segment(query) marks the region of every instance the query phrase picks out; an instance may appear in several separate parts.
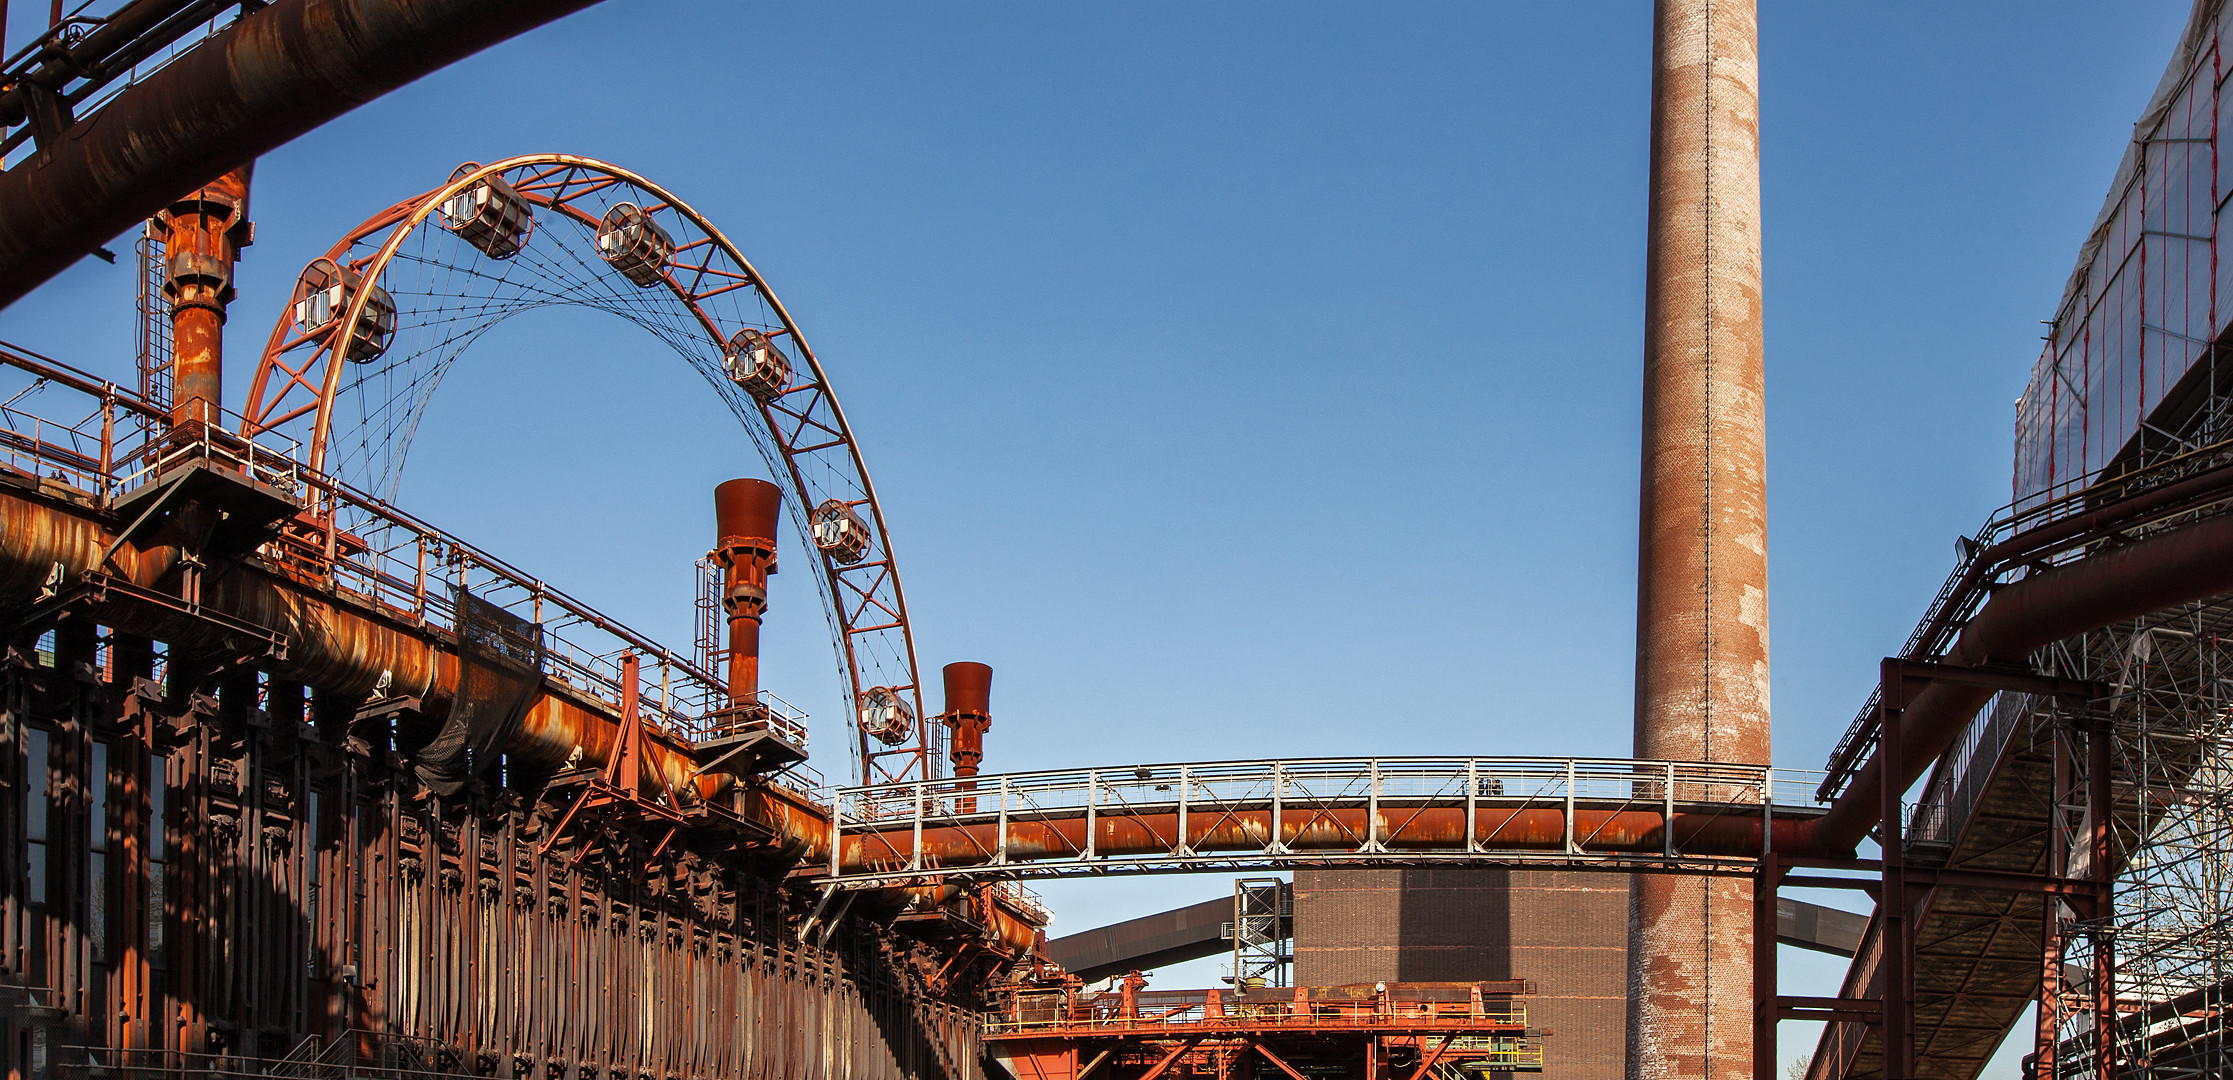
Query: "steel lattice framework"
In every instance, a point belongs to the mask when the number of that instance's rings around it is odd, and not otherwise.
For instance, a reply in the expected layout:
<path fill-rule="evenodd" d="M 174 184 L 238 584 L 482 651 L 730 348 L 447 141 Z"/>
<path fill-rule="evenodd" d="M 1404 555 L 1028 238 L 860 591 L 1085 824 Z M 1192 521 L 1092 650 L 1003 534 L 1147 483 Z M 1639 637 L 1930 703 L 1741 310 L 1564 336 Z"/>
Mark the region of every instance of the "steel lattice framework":
<path fill-rule="evenodd" d="M 2233 1000 L 2233 692 L 2233 603 L 2219 600 L 2104 629 L 2058 648 L 2057 663 L 2069 669 L 2089 668 L 2119 688 L 2105 731 L 2112 738 L 2115 847 L 2119 865 L 2111 913 L 2087 919 L 2065 907 L 2057 911 L 2070 978 L 2062 993 L 2046 995 L 2063 1050 L 2056 1063 L 2063 1076 L 2089 1076 L 2099 1073 L 2097 1030 L 2107 1027 L 2091 1010 L 2083 985 L 2096 969 L 2097 952 L 2114 967 L 2117 1015 L 2111 1044 L 2120 1076 L 2150 1080 L 2216 1075 L 2229 1055 L 2223 1011 Z M 2089 822 L 2072 809 L 2055 815 L 2057 846 L 2082 853 Z M 2066 754 L 2074 786 L 2082 786 L 2084 755 Z M 2053 737 L 2069 745 L 2087 737 L 2062 725 Z"/>
<path fill-rule="evenodd" d="M 805 549 L 812 552 L 850 709 L 857 717 L 871 700 L 907 702 L 913 713 L 898 739 L 887 721 L 880 740 L 855 723 L 856 774 L 871 784 L 936 776 L 935 725 L 926 722 L 905 599 L 883 516 L 857 442 L 818 359 L 784 306 L 734 244 L 697 210 L 649 180 L 612 164 L 570 155 L 536 155 L 460 167 L 448 183 L 389 207 L 351 230 L 305 273 L 269 338 L 251 386 L 242 434 L 285 433 L 308 447 L 307 466 L 384 497 L 392 496 L 423 412 L 447 370 L 492 327 L 527 310 L 571 305 L 609 312 L 650 331 L 699 372 L 750 433 L 769 473 L 790 489 L 787 511 Z M 732 355 L 741 340 L 773 348 L 778 376 L 741 377 Z M 848 518 L 866 535 L 847 545 L 815 542 L 816 513 Z M 334 521 L 345 533 L 352 524 L 343 506 Z"/>

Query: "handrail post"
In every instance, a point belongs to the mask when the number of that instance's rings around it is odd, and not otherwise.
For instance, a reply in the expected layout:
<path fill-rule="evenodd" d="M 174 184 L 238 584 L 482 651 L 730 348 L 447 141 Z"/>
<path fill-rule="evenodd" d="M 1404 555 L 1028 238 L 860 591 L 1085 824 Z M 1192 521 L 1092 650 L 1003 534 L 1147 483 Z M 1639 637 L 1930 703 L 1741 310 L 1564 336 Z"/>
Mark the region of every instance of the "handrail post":
<path fill-rule="evenodd" d="M 1087 793 L 1084 859 L 1090 862 L 1096 858 L 1098 775 L 1097 770 L 1089 770 L 1087 776 Z"/>
<path fill-rule="evenodd" d="M 1578 854 L 1575 839 L 1575 804 L 1576 764 L 1575 759 L 1569 758 L 1566 762 L 1564 813 L 1564 834 L 1565 850 L 1568 855 Z"/>
<path fill-rule="evenodd" d="M 1479 851 L 1477 839 L 1477 798 L 1479 790 L 1478 759 L 1469 757 L 1466 764 L 1466 795 L 1464 844 L 1466 854 L 1473 854 Z"/>
<path fill-rule="evenodd" d="M 97 495 L 100 505 L 105 508 L 112 502 L 113 470 L 114 402 L 113 387 L 104 382 L 102 400 L 102 433 L 100 467 L 101 475 Z"/>
<path fill-rule="evenodd" d="M 1379 852 L 1382 848 L 1379 839 L 1378 829 L 1379 819 L 1379 798 L 1381 790 L 1381 782 L 1378 758 L 1371 758 L 1369 762 L 1369 783 L 1367 825 L 1367 835 L 1362 851 L 1368 853 Z"/>
<path fill-rule="evenodd" d="M 1674 820 L 1675 812 L 1674 808 L 1675 770 L 1674 761 L 1665 761 L 1665 780 L 1663 786 L 1663 827 L 1664 857 L 1672 861 L 1676 855 Z"/>
<path fill-rule="evenodd" d="M 1188 817 L 1190 789 L 1190 766 L 1182 765 L 1180 769 L 1177 814 L 1177 832 L 1173 854 L 1177 858 L 1185 858 L 1193 855 L 1188 835 Z"/>
<path fill-rule="evenodd" d="M 1270 834 L 1267 852 L 1271 854 L 1286 854 L 1290 850 L 1284 842 L 1283 811 L 1284 795 L 1286 780 L 1283 761 L 1273 761 L 1273 781 L 1271 803 Z"/>
<path fill-rule="evenodd" d="M 324 494 L 324 520 L 323 555 L 326 580 L 329 587 L 337 586 L 338 502 L 335 492 L 329 490 Z M 464 580 L 461 570 L 461 586 Z"/>
<path fill-rule="evenodd" d="M 922 866 L 922 842 L 926 801 L 925 784 L 919 780 L 914 783 L 913 830 L 913 841 L 910 862 L 910 870 L 920 870 Z"/>
<path fill-rule="evenodd" d="M 1001 778 L 1000 795 L 1000 804 L 997 830 L 996 851 L 996 864 L 1005 865 L 1008 860 L 1008 836 L 1010 777 L 1004 774 Z"/>
<path fill-rule="evenodd" d="M 1774 853 L 1773 840 L 1773 766 L 1764 766 L 1762 774 L 1763 829 L 1762 833 L 1763 843 L 1762 854 L 1764 858 Z"/>

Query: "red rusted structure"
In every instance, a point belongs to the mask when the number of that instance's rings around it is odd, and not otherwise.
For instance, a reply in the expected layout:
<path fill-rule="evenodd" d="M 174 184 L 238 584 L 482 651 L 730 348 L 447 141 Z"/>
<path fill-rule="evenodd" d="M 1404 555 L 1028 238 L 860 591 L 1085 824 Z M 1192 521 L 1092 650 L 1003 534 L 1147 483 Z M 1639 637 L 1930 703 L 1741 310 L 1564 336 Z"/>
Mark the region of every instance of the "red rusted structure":
<path fill-rule="evenodd" d="M 251 167 L 243 165 L 172 204 L 154 220 L 164 228 L 165 265 L 162 294 L 170 309 L 173 349 L 171 418 L 173 425 L 222 424 L 222 330 L 234 295 L 233 268 L 242 247 L 251 241 L 253 228 L 247 217 Z"/>
<path fill-rule="evenodd" d="M 824 1075 L 974 1075 L 977 1023 L 946 960 L 971 932 L 976 956 L 1013 958 L 1035 941 L 1032 910 L 985 891 L 953 891 L 966 923 L 942 915 L 911 937 L 864 918 L 811 926 L 808 898 L 782 883 L 799 852 L 751 811 L 782 783 L 701 769 L 692 746 L 714 734 L 643 685 L 641 654 L 663 651 L 549 589 L 538 600 L 546 614 L 624 643 L 609 675 L 522 646 L 544 632 L 465 590 L 442 597 L 440 563 L 431 581 L 371 572 L 365 549 L 323 533 L 295 512 L 289 483 L 327 484 L 206 425 L 163 434 L 170 467 L 132 488 L 114 477 L 139 470 L 126 416 L 168 419 L 100 382 L 24 359 L 14 368 L 96 401 L 95 454 L 39 439 L 9 443 L 11 461 L 40 460 L 67 480 L 13 470 L 0 477 L 0 600 L 18 613 L 0 691 L 12 705 L 0 736 L 0 767 L 23 782 L 0 804 L 1 958 L 19 997 L 2 1017 L 9 1039 L 57 1070 L 236 1069 L 312 1047 L 329 1061 L 467 1074 Z M 335 486 L 322 499 L 416 528 L 481 593 L 497 561 Z M 230 526 L 205 542 L 186 527 L 221 508 Z M 440 770 L 429 766 L 453 731 L 466 749 Z M 825 1022 L 879 1035 L 834 1040 Z"/>
<path fill-rule="evenodd" d="M 0 423 L 0 606 L 10 619 L 0 675 L 0 829 L 0 1046 L 15 1077 L 315 1068 L 565 1078 L 978 1076 L 977 993 L 1035 947 L 1046 915 L 1018 889 L 956 886 L 887 890 L 831 907 L 788 877 L 807 848 L 781 828 L 787 807 L 813 808 L 797 716 L 758 692 L 757 651 L 783 490 L 757 479 L 722 486 L 715 523 L 731 634 L 723 679 L 535 579 L 321 470 L 337 373 L 410 347 L 412 298 L 344 244 L 304 272 L 273 346 L 305 345 L 307 362 L 252 387 L 250 420 L 224 431 L 222 335 L 234 259 L 248 240 L 245 167 L 180 198 L 148 185 L 272 143 L 395 82 L 580 5 L 388 5 L 289 1 L 260 9 L 104 103 L 89 133 L 36 127 L 42 160 L 0 179 L 0 202 L 20 207 L 10 298 L 74 256 L 71 236 L 113 233 L 107 214 L 163 211 L 149 235 L 161 282 L 142 297 L 170 332 L 140 360 L 173 391 L 151 403 L 69 367 L 22 355 L 0 356 L 0 376 L 34 381 Z M 914 702 L 913 654 L 880 517 L 827 380 L 755 271 L 685 204 L 654 189 L 636 208 L 635 243 L 605 249 L 606 230 L 588 223 L 611 275 L 671 297 L 730 349 L 735 385 L 780 443 L 794 491 L 847 528 L 815 531 L 844 659 L 888 700 Z M 600 188 L 647 183 L 579 159 L 542 158 L 460 173 L 412 209 L 485 259 L 532 255 L 537 210 L 571 221 Z M 125 64 L 212 14 L 204 5 L 137 0 L 71 46 Z M 0 93 L 51 118 L 114 78 L 73 62 Z M 287 439 L 267 392 L 308 392 L 317 427 L 306 447 Z M 739 331 L 722 296 L 741 288 L 765 315 Z M 928 775 L 930 742 L 910 728 L 903 775 Z M 239 63 L 251 74 L 229 88 L 210 81 Z M 174 106 L 197 115 L 143 130 Z"/>
<path fill-rule="evenodd" d="M 768 577 L 777 572 L 776 537 L 782 490 L 764 480 L 745 478 L 727 481 L 715 489 L 718 540 L 713 557 L 725 570 L 721 603 L 728 620 L 727 694 L 731 708 L 756 704 L 759 687 L 760 630 L 767 607 Z"/>
<path fill-rule="evenodd" d="M 1392 1080 L 1439 1080 L 1489 1072 L 1540 1072 L 1547 1054 L 1545 1033 L 1528 1027 L 1525 981 L 1494 983 L 1389 983 L 1310 988 L 1147 991 L 1136 973 L 1121 980 L 1116 992 L 1091 993 L 1076 985 L 1018 987 L 1000 994 L 987 1020 L 988 1053 L 1016 1080 L 1084 1080 L 1097 1075 L 1119 1080 L 1158 1080 L 1163 1077 L 1231 1078 L 1345 1075 Z"/>

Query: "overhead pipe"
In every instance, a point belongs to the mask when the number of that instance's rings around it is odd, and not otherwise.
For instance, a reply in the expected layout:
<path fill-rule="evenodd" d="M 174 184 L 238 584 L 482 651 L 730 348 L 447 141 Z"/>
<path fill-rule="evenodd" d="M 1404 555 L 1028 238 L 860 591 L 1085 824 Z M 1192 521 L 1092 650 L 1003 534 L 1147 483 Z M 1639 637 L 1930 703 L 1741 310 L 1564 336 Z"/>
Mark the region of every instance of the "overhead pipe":
<path fill-rule="evenodd" d="M 482 49 L 589 5 L 596 0 L 279 0 L 237 22 L 124 91 L 22 164 L 0 175 L 0 308 L 12 303 L 102 244 L 162 209 L 166 202 L 370 100 Z"/>
<path fill-rule="evenodd" d="M 1198 809 L 1187 816 L 1183 832 L 1176 808 L 1100 806 L 1091 823 L 1078 807 L 1007 820 L 1004 857 L 1009 864 L 1076 857 L 1087 848 L 1089 828 L 1096 857 L 1152 856 L 1183 846 L 1198 853 L 1261 851 L 1274 845 L 1273 809 L 1267 805 Z M 1313 807 L 1306 814 L 1289 807 L 1276 828 L 1277 842 L 1297 854 L 1354 852 L 1363 836 L 1374 835 L 1387 853 L 1462 854 L 1467 848 L 1466 810 L 1461 806 L 1420 807 L 1383 799 L 1376 818 L 1361 797 L 1355 806 Z M 1516 808 L 1483 804 L 1474 810 L 1472 836 L 1481 847 L 1505 851 L 1563 853 L 1572 837 L 1584 837 L 1590 855 L 1662 856 L 1668 846 L 1667 821 L 1658 809 L 1575 808 L 1571 834 L 1563 806 Z M 777 789 L 761 789 L 744 794 L 745 815 L 769 825 L 805 867 L 825 872 L 831 867 L 829 815 L 803 796 Z M 837 872 L 844 874 L 903 872 L 915 864 L 913 818 L 903 814 L 888 823 L 849 824 L 838 834 Z M 1674 848 L 1687 854 L 1743 857 L 1760 853 L 1760 817 L 1722 812 L 1678 812 L 1674 818 Z M 948 869 L 991 865 L 1004 848 L 999 821 L 923 827 L 920 865 Z M 1783 819 L 1774 823 L 1778 846 L 1797 841 L 1803 820 Z"/>

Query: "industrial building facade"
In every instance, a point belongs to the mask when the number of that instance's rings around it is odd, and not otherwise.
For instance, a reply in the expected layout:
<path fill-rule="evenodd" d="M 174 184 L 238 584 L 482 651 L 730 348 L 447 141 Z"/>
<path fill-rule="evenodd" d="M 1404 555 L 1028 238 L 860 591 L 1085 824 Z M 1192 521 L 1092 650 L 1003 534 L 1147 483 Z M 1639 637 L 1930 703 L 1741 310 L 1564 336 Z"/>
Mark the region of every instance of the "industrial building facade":
<path fill-rule="evenodd" d="M 1295 876 L 1295 982 L 1308 986 L 1408 982 L 1526 981 L 1529 1025 L 1545 1032 L 1542 1076 L 1549 1080 L 1616 1080 L 1624 1069 L 1627 986 L 1629 879 L 1621 874 L 1437 866 L 1417 869 L 1297 869 Z"/>

